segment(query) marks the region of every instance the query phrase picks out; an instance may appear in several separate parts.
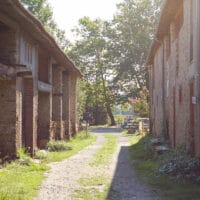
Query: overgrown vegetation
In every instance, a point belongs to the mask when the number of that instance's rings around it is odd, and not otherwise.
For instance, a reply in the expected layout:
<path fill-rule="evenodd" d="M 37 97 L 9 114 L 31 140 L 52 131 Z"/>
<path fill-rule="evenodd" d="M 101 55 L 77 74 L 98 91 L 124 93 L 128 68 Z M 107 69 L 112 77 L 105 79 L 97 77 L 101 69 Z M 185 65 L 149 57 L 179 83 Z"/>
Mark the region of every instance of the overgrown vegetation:
<path fill-rule="evenodd" d="M 64 141 L 59 141 L 51 140 L 53 141 L 49 141 L 47 144 L 47 147 L 48 151 L 53 152 L 65 151 L 72 150 L 72 147 L 68 145 L 68 143 Z"/>
<path fill-rule="evenodd" d="M 147 136 L 143 137 L 139 135 L 140 136 L 133 136 L 133 139 L 131 143 L 130 150 L 131 156 L 134 161 L 134 168 L 139 179 L 145 182 L 150 185 L 163 200 L 185 200 L 190 199 L 195 200 L 199 200 L 200 193 L 200 189 L 198 184 L 194 183 L 191 178 L 194 177 L 192 173 L 196 173 L 196 171 L 199 166 L 198 159 L 192 158 L 184 151 L 179 149 L 177 150 L 172 150 L 167 153 L 163 155 L 154 155 L 150 141 L 151 137 Z M 189 172 L 190 176 L 187 176 Z"/>
<path fill-rule="evenodd" d="M 69 148 L 68 148 L 61 152 L 50 152 L 43 150 L 36 152 L 36 157 L 43 160 L 41 163 L 37 163 L 28 155 L 27 155 L 23 149 L 19 150 L 18 155 L 19 159 L 11 163 L 6 165 L 0 172 L 0 200 L 32 200 L 37 195 L 39 187 L 44 177 L 44 172 L 50 168 L 45 164 L 49 162 L 60 161 L 73 155 L 79 152 L 80 150 L 89 145 L 96 140 L 96 136 L 92 134 L 84 135 L 86 134 L 78 134 L 77 136 L 69 141 L 64 143 L 64 146 L 71 147 L 69 151 Z M 53 142 L 52 147 L 56 147 L 58 142 Z M 58 146 L 60 150 L 60 145 L 58 145 Z M 56 149 L 57 151 L 57 146 Z"/>
<path fill-rule="evenodd" d="M 44 162 L 57 162 L 67 158 L 71 156 L 76 154 L 77 153 L 85 147 L 90 145 L 91 144 L 96 140 L 97 136 L 94 136 L 96 135 L 88 133 L 86 136 L 84 133 L 80 133 L 82 134 L 78 134 L 75 138 L 72 138 L 67 144 L 72 148 L 69 150 L 58 152 L 48 152 L 48 153 L 47 157 L 42 161 Z"/>

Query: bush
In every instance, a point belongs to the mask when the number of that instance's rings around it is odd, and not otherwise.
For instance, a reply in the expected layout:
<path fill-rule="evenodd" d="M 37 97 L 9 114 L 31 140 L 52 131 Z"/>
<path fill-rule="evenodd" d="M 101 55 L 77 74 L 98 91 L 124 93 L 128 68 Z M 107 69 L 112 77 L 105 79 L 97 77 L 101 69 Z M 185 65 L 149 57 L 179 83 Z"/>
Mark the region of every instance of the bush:
<path fill-rule="evenodd" d="M 191 157 L 186 151 L 185 149 L 181 147 L 182 148 L 178 148 L 171 150 L 168 154 L 164 154 L 165 158 L 163 158 L 163 163 L 159 169 L 159 174 L 167 174 L 176 178 L 185 178 L 200 182 L 200 159 L 195 157 Z"/>
<path fill-rule="evenodd" d="M 33 161 L 31 157 L 29 156 L 24 148 L 22 148 L 18 150 L 17 155 L 19 159 L 18 162 L 19 164 L 24 165 L 30 166 L 31 165 Z"/>
<path fill-rule="evenodd" d="M 71 148 L 67 143 L 68 142 L 62 141 L 57 141 L 53 140 L 49 142 L 48 141 L 46 148 L 47 146 L 48 151 L 53 152 L 65 151 L 72 150 L 72 146 Z"/>
<path fill-rule="evenodd" d="M 35 157 L 37 159 L 46 159 L 48 156 L 48 152 L 45 150 L 38 150 L 37 152 L 36 150 Z"/>

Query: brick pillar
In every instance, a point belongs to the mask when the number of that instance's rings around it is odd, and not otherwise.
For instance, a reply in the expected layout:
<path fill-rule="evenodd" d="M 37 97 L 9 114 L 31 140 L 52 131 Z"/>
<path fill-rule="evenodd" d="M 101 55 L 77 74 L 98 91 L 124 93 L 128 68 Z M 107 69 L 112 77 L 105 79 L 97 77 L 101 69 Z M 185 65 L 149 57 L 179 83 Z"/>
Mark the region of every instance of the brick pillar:
<path fill-rule="evenodd" d="M 22 109 L 23 105 L 22 97 L 23 87 L 23 79 L 21 77 L 17 77 L 16 82 L 16 148 L 17 150 L 21 148 L 23 145 L 22 127 L 23 120 L 22 115 L 23 107 Z"/>
<path fill-rule="evenodd" d="M 16 84 L 15 80 L 12 81 L 0 80 L 0 106 L 1 104 L 0 114 L 0 157 L 3 157 L 7 155 L 11 156 L 11 157 L 16 155 L 16 150 L 17 152 L 16 145 L 16 120 L 17 122 L 16 115 L 16 87 L 15 83 Z"/>
<path fill-rule="evenodd" d="M 63 114 L 62 118 L 63 116 L 63 121 L 65 129 L 65 135 L 67 139 L 70 139 L 71 135 L 71 131 L 70 116 L 70 77 L 68 73 L 67 72 L 63 72 Z"/>
<path fill-rule="evenodd" d="M 37 147 L 37 130 L 38 112 L 38 97 L 36 89 L 34 84 L 35 84 L 33 79 L 31 78 L 25 78 L 24 81 L 24 118 L 23 116 L 24 121 L 24 125 L 25 143 L 25 147 L 29 148 L 32 155 L 34 154 L 34 151 Z"/>
<path fill-rule="evenodd" d="M 52 82 L 53 86 L 52 103 L 52 123 L 54 126 L 55 131 L 54 135 L 54 139 L 62 139 L 63 137 L 63 131 L 61 126 L 62 124 L 62 72 L 58 67 L 54 66 L 53 65 L 52 74 Z"/>
<path fill-rule="evenodd" d="M 77 131 L 77 127 L 76 122 L 77 124 L 76 113 L 76 100 L 77 102 L 76 95 L 76 88 L 77 78 L 75 76 L 71 76 L 70 81 L 70 118 L 71 128 L 72 136 L 76 135 Z"/>

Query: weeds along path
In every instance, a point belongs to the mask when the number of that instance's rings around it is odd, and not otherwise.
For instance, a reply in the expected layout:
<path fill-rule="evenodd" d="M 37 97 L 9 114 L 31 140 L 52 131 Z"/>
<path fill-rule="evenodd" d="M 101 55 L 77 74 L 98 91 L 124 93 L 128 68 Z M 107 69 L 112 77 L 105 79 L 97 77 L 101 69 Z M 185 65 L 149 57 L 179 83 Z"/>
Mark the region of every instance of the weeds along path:
<path fill-rule="evenodd" d="M 52 169 L 50 171 L 46 173 L 47 178 L 44 181 L 42 185 L 38 196 L 35 200 L 73 200 L 73 196 L 74 192 L 78 187 L 77 181 L 85 174 L 88 172 L 88 163 L 92 158 L 94 153 L 105 143 L 106 139 L 103 135 L 98 134 L 98 139 L 92 145 L 81 151 L 77 154 L 61 162 L 50 163 L 49 165 Z"/>

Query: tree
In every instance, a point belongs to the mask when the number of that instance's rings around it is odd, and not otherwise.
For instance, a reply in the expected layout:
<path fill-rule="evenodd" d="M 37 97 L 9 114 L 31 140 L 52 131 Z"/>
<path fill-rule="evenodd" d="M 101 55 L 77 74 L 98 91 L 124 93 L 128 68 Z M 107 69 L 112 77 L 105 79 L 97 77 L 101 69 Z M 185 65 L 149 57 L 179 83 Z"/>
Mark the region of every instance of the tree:
<path fill-rule="evenodd" d="M 139 96 L 139 92 L 146 86 L 147 78 L 147 70 L 145 66 L 145 62 L 153 35 L 155 29 L 154 29 L 158 14 L 160 10 L 161 0 L 124 0 L 123 2 L 117 5 L 117 12 L 112 21 L 109 25 L 109 31 L 107 32 L 107 36 L 109 39 L 109 50 L 111 53 L 111 61 L 114 67 L 116 75 L 112 83 L 117 86 L 117 90 L 122 92 L 120 93 L 124 95 L 118 95 L 120 101 L 126 99 L 128 95 L 134 98 Z"/>
<path fill-rule="evenodd" d="M 58 43 L 62 50 L 66 51 L 69 46 L 69 42 L 66 38 L 65 33 L 65 31 L 59 28 L 53 19 L 53 12 L 51 7 L 47 0 L 21 0 L 22 4 L 37 18 L 38 18 L 45 28 L 55 39 L 57 43 Z"/>
<path fill-rule="evenodd" d="M 87 16 L 79 20 L 79 26 L 74 31 L 80 39 L 76 41 L 75 45 L 72 48 L 69 54 L 71 57 L 80 68 L 84 75 L 87 87 L 85 89 L 88 97 L 86 107 L 91 104 L 91 108 L 92 107 L 97 110 L 95 113 L 98 114 L 98 107 L 105 108 L 110 118 L 111 125 L 115 125 L 115 121 L 113 116 L 112 109 L 113 103 L 112 92 L 109 87 L 108 79 L 110 74 L 108 63 L 109 54 L 107 50 L 107 46 L 106 39 L 104 36 L 105 22 L 99 19 L 93 20 L 89 19 Z"/>

